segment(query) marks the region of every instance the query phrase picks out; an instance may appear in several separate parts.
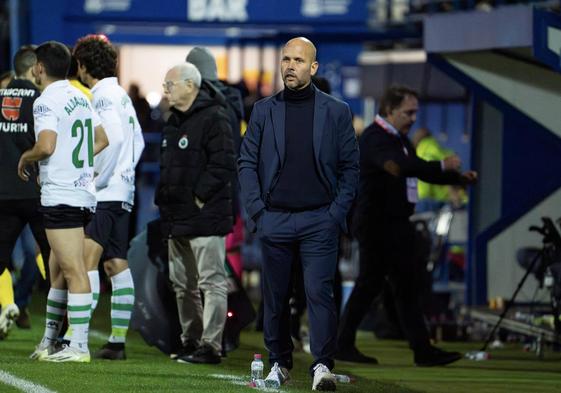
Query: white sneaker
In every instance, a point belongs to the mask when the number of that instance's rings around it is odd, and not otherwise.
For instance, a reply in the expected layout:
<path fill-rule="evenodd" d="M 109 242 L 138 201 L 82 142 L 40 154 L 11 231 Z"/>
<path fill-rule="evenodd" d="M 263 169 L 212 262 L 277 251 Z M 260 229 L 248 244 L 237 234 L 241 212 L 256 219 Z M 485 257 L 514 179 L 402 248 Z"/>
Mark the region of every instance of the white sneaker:
<path fill-rule="evenodd" d="M 55 353 L 56 351 L 55 345 L 54 343 L 50 343 L 47 341 L 42 340 L 40 344 L 36 346 L 35 351 L 31 354 L 29 358 L 33 360 L 37 360 L 41 361 L 45 360 L 46 357 Z"/>
<path fill-rule="evenodd" d="M 314 372 L 312 390 L 325 391 L 336 391 L 336 378 L 334 374 L 332 374 L 328 367 L 321 363 L 319 363 L 313 368 Z"/>
<path fill-rule="evenodd" d="M 62 350 L 58 352 L 52 354 L 43 358 L 44 361 L 55 362 L 70 362 L 85 363 L 89 363 L 91 359 L 89 350 L 83 351 L 71 346 L 64 345 Z"/>
<path fill-rule="evenodd" d="M 4 307 L 2 307 L 2 311 L 0 313 L 0 340 L 5 338 L 7 336 L 15 321 L 19 316 L 20 312 L 18 306 L 15 304 L 11 304 Z"/>
<path fill-rule="evenodd" d="M 290 379 L 288 369 L 279 366 L 278 363 L 274 363 L 273 367 L 265 379 L 265 386 L 269 388 L 277 389 L 286 382 Z"/>

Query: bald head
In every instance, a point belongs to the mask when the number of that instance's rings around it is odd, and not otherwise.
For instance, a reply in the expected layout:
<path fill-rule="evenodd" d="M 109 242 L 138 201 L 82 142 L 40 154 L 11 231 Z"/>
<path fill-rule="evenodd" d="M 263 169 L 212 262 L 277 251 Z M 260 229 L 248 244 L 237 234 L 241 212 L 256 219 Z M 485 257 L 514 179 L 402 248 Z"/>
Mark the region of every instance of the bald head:
<path fill-rule="evenodd" d="M 305 37 L 298 37 L 290 40 L 284 45 L 281 55 L 281 71 L 283 80 L 286 87 L 292 90 L 299 90 L 308 86 L 311 82 L 311 76 L 316 74 L 318 66 L 316 59 L 316 49 L 313 43 Z"/>
<path fill-rule="evenodd" d="M 316 61 L 317 50 L 316 49 L 315 45 L 308 39 L 304 37 L 297 37 L 288 41 L 283 48 L 283 53 L 285 48 L 296 45 L 301 45 L 309 55 L 312 62 Z"/>

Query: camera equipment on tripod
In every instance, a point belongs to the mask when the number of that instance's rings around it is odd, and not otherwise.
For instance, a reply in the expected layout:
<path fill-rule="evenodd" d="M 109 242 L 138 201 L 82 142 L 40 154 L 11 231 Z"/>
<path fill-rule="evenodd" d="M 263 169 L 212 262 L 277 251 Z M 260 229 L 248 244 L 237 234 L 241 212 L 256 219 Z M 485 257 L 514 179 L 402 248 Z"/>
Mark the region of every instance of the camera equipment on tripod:
<path fill-rule="evenodd" d="M 542 249 L 534 247 L 525 247 L 518 250 L 517 255 L 518 262 L 520 266 L 526 269 L 530 269 L 535 276 L 541 289 L 544 285 L 549 288 L 553 285 L 552 281 L 555 277 L 547 269 L 552 265 L 561 261 L 561 236 L 557 230 L 552 220 L 547 217 L 542 217 L 543 227 L 531 226 L 528 230 L 540 233 L 543 237 L 542 241 L 543 245 Z M 532 269 L 530 267 L 531 263 L 534 258 L 538 258 Z M 542 256 L 537 257 L 538 253 Z"/>
<path fill-rule="evenodd" d="M 543 226 L 541 228 L 536 226 L 530 226 L 529 231 L 535 231 L 543 235 L 543 240 L 544 244 L 552 244 L 555 248 L 561 249 L 561 236 L 557 230 L 552 220 L 548 217 L 542 217 Z M 561 218 L 557 221 L 561 224 Z"/>
<path fill-rule="evenodd" d="M 519 263 L 526 268 L 526 272 L 518 284 L 510 300 L 506 304 L 501 314 L 480 351 L 484 352 L 487 348 L 488 344 L 494 339 L 495 333 L 509 310 L 514 304 L 516 297 L 530 273 L 534 273 L 540 284 L 540 286 L 544 286 L 544 279 L 547 277 L 551 280 L 545 283 L 547 288 L 551 291 L 551 303 L 554 320 L 555 334 L 555 341 L 557 341 L 561 332 L 561 322 L 559 319 L 561 308 L 561 236 L 552 220 L 547 217 L 542 217 L 543 227 L 531 226 L 528 230 L 539 232 L 542 236 L 542 249 L 533 249 L 531 254 L 527 252 L 527 257 L 522 260 L 519 259 Z"/>

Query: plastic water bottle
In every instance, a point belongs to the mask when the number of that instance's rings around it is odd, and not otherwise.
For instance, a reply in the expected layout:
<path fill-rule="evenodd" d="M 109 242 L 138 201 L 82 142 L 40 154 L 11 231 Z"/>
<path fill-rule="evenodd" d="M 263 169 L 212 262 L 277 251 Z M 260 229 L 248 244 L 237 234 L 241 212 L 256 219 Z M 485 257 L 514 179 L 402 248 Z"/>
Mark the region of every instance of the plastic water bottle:
<path fill-rule="evenodd" d="M 481 361 L 488 360 L 490 357 L 489 353 L 482 351 L 471 351 L 467 353 L 466 353 L 465 357 L 470 360 L 479 361 Z"/>
<path fill-rule="evenodd" d="M 261 354 L 254 354 L 254 359 L 251 364 L 251 380 L 256 386 L 261 384 L 263 381 L 263 375 L 264 365 L 263 363 Z"/>
<path fill-rule="evenodd" d="M 351 377 L 347 375 L 341 374 L 334 374 L 335 378 L 338 383 L 351 383 L 352 381 Z"/>

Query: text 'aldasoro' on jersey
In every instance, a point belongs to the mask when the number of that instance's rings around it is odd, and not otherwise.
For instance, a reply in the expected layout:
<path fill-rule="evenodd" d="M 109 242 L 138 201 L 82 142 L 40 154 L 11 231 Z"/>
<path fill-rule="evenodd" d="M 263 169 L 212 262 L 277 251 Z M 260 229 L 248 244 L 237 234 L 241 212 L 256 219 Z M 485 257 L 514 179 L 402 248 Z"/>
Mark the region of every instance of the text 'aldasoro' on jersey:
<path fill-rule="evenodd" d="M 35 135 L 37 140 L 40 133 L 45 130 L 54 131 L 57 135 L 56 146 L 52 155 L 46 159 L 39 162 L 41 193 L 41 205 L 46 206 L 53 206 L 61 204 L 78 207 L 95 207 L 96 203 L 94 180 L 94 129 L 101 124 L 99 117 L 95 112 L 86 96 L 66 80 L 60 80 L 49 85 L 35 102 L 33 108 Z"/>

